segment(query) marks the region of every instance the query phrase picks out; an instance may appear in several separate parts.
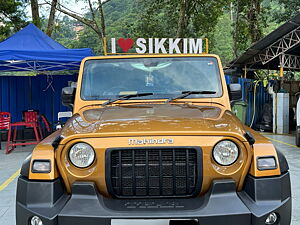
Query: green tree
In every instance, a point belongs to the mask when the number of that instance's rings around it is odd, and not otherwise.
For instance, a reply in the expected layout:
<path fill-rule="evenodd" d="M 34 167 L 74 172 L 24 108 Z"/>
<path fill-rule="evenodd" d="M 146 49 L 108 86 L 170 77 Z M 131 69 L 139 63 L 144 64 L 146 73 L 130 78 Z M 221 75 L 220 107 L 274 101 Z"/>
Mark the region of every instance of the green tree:
<path fill-rule="evenodd" d="M 225 65 L 231 61 L 234 57 L 233 50 L 233 38 L 232 33 L 233 31 L 232 22 L 230 18 L 230 14 L 231 13 L 227 12 L 219 18 L 218 22 L 213 33 L 213 36 L 210 42 L 211 47 L 210 48 L 212 53 L 216 54 L 220 56 L 223 63 Z"/>
<path fill-rule="evenodd" d="M 235 56 L 237 56 L 253 43 L 259 40 L 263 37 L 263 31 L 266 26 L 267 28 L 267 16 L 268 8 L 263 6 L 263 0 L 233 0 L 233 6 L 235 14 L 234 23 L 233 22 L 234 28 L 233 37 L 234 41 L 233 43 Z"/>
<path fill-rule="evenodd" d="M 106 26 L 105 22 L 104 11 L 103 9 L 104 5 L 111 1 L 112 0 L 81 0 L 84 1 L 87 5 L 87 7 L 89 11 L 86 15 L 82 16 L 67 8 L 60 3 L 58 3 L 54 6 L 56 10 L 57 10 L 71 17 L 93 30 L 98 37 L 98 41 L 103 45 L 104 45 L 104 39 L 106 36 Z M 50 2 L 46 2 L 49 4 L 50 6 Z"/>
<path fill-rule="evenodd" d="M 38 0 L 30 0 L 31 4 L 29 5 L 31 5 L 32 19 L 33 24 L 35 24 L 39 29 L 40 27 L 40 30 L 42 25 L 40 16 L 39 11 L 39 5 Z"/>
<path fill-rule="evenodd" d="M 134 33 L 133 28 L 137 20 L 138 14 L 140 11 L 139 7 L 136 8 L 135 1 L 129 0 L 112 0 L 108 3 L 103 5 L 103 9 L 105 18 L 106 36 L 108 40 L 112 37 L 118 38 L 121 37 L 133 37 Z M 66 19 L 69 17 L 64 17 L 63 21 L 59 22 L 59 27 L 55 28 L 54 38 L 61 43 L 67 47 L 72 48 L 83 48 L 88 47 L 93 49 L 96 54 L 103 54 L 103 50 L 102 46 L 99 42 L 99 36 L 88 26 L 73 19 L 74 20 Z M 84 29 L 77 34 L 71 29 L 80 24 L 84 25 Z M 92 15 L 90 11 L 84 15 L 84 18 L 92 19 Z M 72 33 L 71 37 L 67 37 L 67 33 Z M 108 42 L 108 49 L 110 46 Z M 95 15 L 97 16 L 97 12 Z"/>
<path fill-rule="evenodd" d="M 272 15 L 276 12 L 281 9 L 282 5 L 277 1 L 284 1 L 282 0 L 214 0 L 210 1 L 206 0 L 118 0 L 109 0 L 103 6 L 103 17 L 105 17 L 105 34 L 108 40 L 112 37 L 118 38 L 123 37 L 129 37 L 133 38 L 142 37 L 148 38 L 153 37 L 161 38 L 166 37 L 205 37 L 209 38 L 210 46 L 210 52 L 220 55 L 224 63 L 230 62 L 234 57 L 239 55 L 252 44 L 276 28 L 281 24 L 274 20 Z M 90 47 L 98 54 L 103 53 L 102 45 L 99 41 L 99 36 L 93 28 L 77 20 L 65 17 L 55 26 L 54 38 L 67 47 L 72 48 Z M 92 21 L 93 15 L 88 4 L 88 0 L 85 0 L 87 12 L 83 18 Z M 100 15 L 97 8 L 97 0 L 89 0 L 96 3 L 93 7 L 94 15 L 100 27 Z M 73 29 L 80 24 L 84 24 L 84 29 L 77 34 Z M 62 9 L 66 10 L 62 5 Z"/>
<path fill-rule="evenodd" d="M 55 16 L 57 4 L 58 4 L 58 0 L 52 0 L 49 16 L 48 21 L 47 29 L 46 31 L 47 35 L 51 37 L 53 32 L 55 20 Z"/>
<path fill-rule="evenodd" d="M 183 38 L 181 37 L 193 37 L 206 36 L 213 31 L 218 21 L 218 19 L 223 13 L 224 9 L 229 4 L 229 0 L 173 0 L 139 0 L 138 4 L 142 5 L 145 13 L 140 13 L 140 19 L 138 20 L 137 29 L 143 32 L 147 35 L 166 36 Z"/>
<path fill-rule="evenodd" d="M 53 40 L 54 39 L 66 47 L 70 48 L 73 47 L 74 43 L 76 39 L 76 34 L 74 30 L 74 26 L 75 28 L 78 24 L 79 23 L 75 20 L 70 19 L 68 16 L 64 16 L 54 28 L 52 36 Z"/>
<path fill-rule="evenodd" d="M 25 15 L 23 12 L 23 5 L 19 1 L 13 0 L 0 0 L 0 24 L 1 22 L 0 29 L 0 39 L 1 41 L 9 36 L 10 34 L 19 30 L 26 24 L 25 19 Z"/>
<path fill-rule="evenodd" d="M 300 13 L 300 1 L 298 0 L 272 0 L 272 2 L 278 7 L 274 8 L 274 9 L 272 14 L 275 21 L 279 23 L 288 21 L 289 19 L 295 16 Z"/>

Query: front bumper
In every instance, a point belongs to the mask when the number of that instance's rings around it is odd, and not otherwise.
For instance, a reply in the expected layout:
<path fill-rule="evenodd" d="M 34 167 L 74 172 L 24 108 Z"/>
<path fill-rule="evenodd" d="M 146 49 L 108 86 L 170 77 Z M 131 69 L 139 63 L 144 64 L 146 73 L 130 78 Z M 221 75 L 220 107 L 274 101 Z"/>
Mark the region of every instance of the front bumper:
<path fill-rule="evenodd" d="M 215 180 L 209 192 L 201 197 L 186 199 L 111 199 L 105 198 L 99 194 L 93 183 L 89 182 L 78 182 L 73 184 L 72 189 L 72 195 L 68 195 L 64 193 L 62 182 L 59 179 L 51 182 L 34 181 L 30 181 L 23 177 L 19 177 L 17 193 L 16 214 L 16 225 L 28 225 L 31 218 L 36 215 L 40 217 L 45 225 L 111 225 L 111 219 L 184 219 L 195 219 L 201 225 L 265 225 L 265 221 L 270 212 L 276 212 L 279 216 L 280 222 L 275 225 L 289 225 L 291 218 L 291 191 L 289 174 L 288 172 L 280 176 L 276 177 L 254 179 L 254 177 L 248 176 L 246 182 L 243 192 L 235 192 L 235 183 L 231 180 Z"/>

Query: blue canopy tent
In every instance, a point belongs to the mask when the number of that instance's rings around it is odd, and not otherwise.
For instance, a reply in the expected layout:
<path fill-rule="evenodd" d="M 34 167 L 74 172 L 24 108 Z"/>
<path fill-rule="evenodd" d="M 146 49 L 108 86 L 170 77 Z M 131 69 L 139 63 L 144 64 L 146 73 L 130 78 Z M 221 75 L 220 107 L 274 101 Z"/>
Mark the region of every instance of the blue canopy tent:
<path fill-rule="evenodd" d="M 2 42 L 0 44 L 0 71 L 10 72 L 17 71 L 40 71 L 38 72 L 47 71 L 74 70 L 78 70 L 81 60 L 86 57 L 94 55 L 90 48 L 74 49 L 68 49 L 52 39 L 40 30 L 34 24 L 30 24 L 23 29 Z"/>
<path fill-rule="evenodd" d="M 11 112 L 13 121 L 20 121 L 22 118 L 22 110 L 37 109 L 49 119 L 52 123 L 57 121 L 57 113 L 61 111 L 68 111 L 69 109 L 62 105 L 60 98 L 62 88 L 68 85 L 68 81 L 77 81 L 77 75 L 63 75 L 47 76 L 50 71 L 54 71 L 71 70 L 78 71 L 80 63 L 85 57 L 94 55 L 91 49 L 87 48 L 79 49 L 68 49 L 57 42 L 53 40 L 40 30 L 34 24 L 30 24 L 23 29 L 0 43 L 0 111 Z M 47 75 L 30 76 L 17 76 L 14 72 L 31 71 Z M 11 72 L 9 76 L 1 76 L 1 72 Z"/>

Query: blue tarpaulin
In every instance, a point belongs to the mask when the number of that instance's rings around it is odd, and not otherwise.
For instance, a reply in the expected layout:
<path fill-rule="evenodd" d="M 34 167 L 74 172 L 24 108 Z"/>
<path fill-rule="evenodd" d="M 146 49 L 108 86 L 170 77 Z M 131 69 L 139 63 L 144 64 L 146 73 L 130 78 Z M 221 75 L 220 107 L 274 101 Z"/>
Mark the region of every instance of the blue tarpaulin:
<path fill-rule="evenodd" d="M 60 75 L 52 76 L 52 83 L 53 89 L 49 86 L 49 82 L 47 76 L 42 75 L 32 77 L 4 76 L 0 76 L 0 111 L 4 111 L 11 112 L 13 122 L 22 120 L 22 111 L 30 109 L 38 109 L 40 113 L 45 115 L 51 123 L 55 123 L 57 120 L 57 113 L 63 111 L 68 111 L 71 110 L 61 104 L 61 89 L 68 85 L 68 81 L 76 81 L 77 77 L 74 75 Z M 246 124 L 250 125 L 252 119 L 254 108 L 253 101 L 254 103 L 254 94 L 253 90 L 249 91 L 245 95 L 245 89 L 249 87 L 254 80 L 239 78 L 238 82 L 242 85 L 243 95 L 243 101 L 246 101 L 248 105 L 246 117 Z M 271 97 L 264 86 L 260 83 L 257 88 L 256 96 L 256 114 L 254 124 L 262 117 L 263 107 L 265 103 L 272 102 Z M 232 76 L 226 76 L 226 81 L 229 85 L 231 82 Z"/>
<path fill-rule="evenodd" d="M 30 24 L 23 29 L 2 42 L 0 44 L 0 71 L 47 71 L 70 70 L 78 70 L 81 60 L 86 57 L 94 55 L 90 48 L 74 49 L 68 49 L 63 46 L 49 37 L 35 26 L 36 25 Z"/>
<path fill-rule="evenodd" d="M 49 77 L 42 75 L 36 76 L 0 76 L 0 111 L 6 112 L 10 112 L 12 117 L 12 122 L 17 122 L 22 120 L 22 112 L 26 110 L 39 110 L 40 114 L 45 115 L 48 120 L 53 124 L 58 120 L 57 116 L 58 112 L 70 111 L 70 109 L 66 107 L 61 104 L 61 92 L 62 88 L 68 86 L 68 81 L 77 81 L 77 75 L 58 75 L 52 76 L 51 85 L 49 87 Z"/>

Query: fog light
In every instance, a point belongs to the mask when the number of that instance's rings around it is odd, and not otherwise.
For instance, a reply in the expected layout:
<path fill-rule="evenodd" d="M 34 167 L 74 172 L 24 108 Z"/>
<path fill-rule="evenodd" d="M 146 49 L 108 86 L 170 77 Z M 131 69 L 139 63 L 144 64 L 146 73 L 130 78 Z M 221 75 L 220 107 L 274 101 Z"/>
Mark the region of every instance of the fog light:
<path fill-rule="evenodd" d="M 50 160 L 34 160 L 32 167 L 32 172 L 35 173 L 50 173 L 51 171 L 51 165 Z"/>
<path fill-rule="evenodd" d="M 268 157 L 258 157 L 257 160 L 257 164 L 258 170 L 272 170 L 277 169 L 277 165 L 275 157 L 271 156 L 266 156 Z"/>
<path fill-rule="evenodd" d="M 41 219 L 37 216 L 33 216 L 35 217 L 32 217 L 31 221 L 31 225 L 43 225 L 43 223 Z"/>
<path fill-rule="evenodd" d="M 269 214 L 269 215 L 266 220 L 265 224 L 268 225 L 272 225 L 276 223 L 278 218 L 276 213 L 272 212 L 274 213 Z"/>

